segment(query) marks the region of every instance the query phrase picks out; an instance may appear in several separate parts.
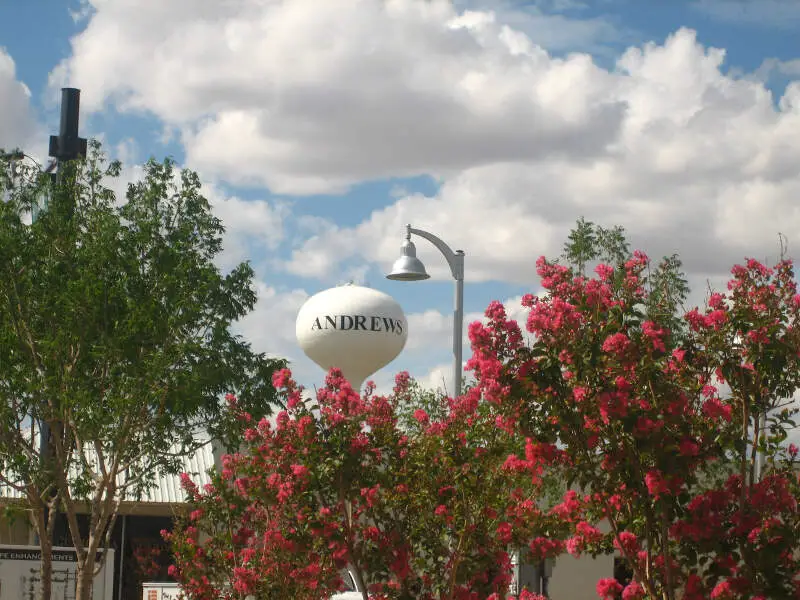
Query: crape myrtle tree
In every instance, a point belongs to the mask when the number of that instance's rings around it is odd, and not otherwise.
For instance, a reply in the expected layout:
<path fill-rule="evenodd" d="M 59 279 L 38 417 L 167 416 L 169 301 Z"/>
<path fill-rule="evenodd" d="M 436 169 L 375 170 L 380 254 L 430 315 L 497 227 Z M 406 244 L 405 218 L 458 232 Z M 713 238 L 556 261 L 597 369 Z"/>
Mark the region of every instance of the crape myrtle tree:
<path fill-rule="evenodd" d="M 170 536 L 176 562 L 173 572 L 189 599 L 326 599 L 342 587 L 341 569 L 349 567 L 365 599 L 477 599 L 505 597 L 511 579 L 510 549 L 536 537 L 559 538 L 559 522 L 536 505 L 544 460 L 534 445 L 523 443 L 516 449 L 510 437 L 481 408 L 450 399 L 447 411 L 417 409 L 402 423 L 397 423 L 420 388 L 404 374 L 398 375 L 394 392 L 386 398 L 369 389 L 362 397 L 333 369 L 314 399 L 307 398 L 285 370 L 277 374 L 275 384 L 285 392 L 286 406 L 274 422 L 254 419 L 231 400 L 232 409 L 239 414 L 245 441 L 240 452 L 225 456 L 222 469 L 206 489 L 198 489 L 188 476 L 184 482 L 194 509 Z M 434 407 L 436 400 L 426 393 L 422 401 Z"/>
<path fill-rule="evenodd" d="M 791 261 L 782 260 L 772 268 L 752 259 L 734 267 L 726 290 L 710 294 L 705 308 L 678 313 L 687 289 L 675 256 L 654 265 L 642 252 L 629 253 L 621 229 L 612 236 L 590 223 L 580 222 L 564 250 L 568 265 L 540 258 L 537 266 L 545 296 L 523 298 L 530 311 L 526 326 L 535 341 L 523 345 L 517 325 L 497 302 L 487 309 L 488 324 L 473 323 L 470 332 L 474 353 L 470 363 L 478 378 L 475 392 L 490 403 L 500 423 L 510 434 L 553 445 L 570 486 L 559 509 L 572 530 L 564 548 L 573 555 L 619 552 L 633 571 L 632 581 L 624 587 L 612 578 L 597 582 L 600 599 L 771 599 L 800 597 L 800 522 L 795 445 L 785 443 L 795 412 L 791 402 L 800 384 L 800 302 Z M 596 260 L 595 277 L 585 276 L 585 265 Z M 764 471 L 757 469 L 759 451 L 766 457 Z M 602 520 L 608 524 L 608 534 L 597 528 Z"/>
<path fill-rule="evenodd" d="M 147 163 L 141 180 L 129 185 L 124 199 L 116 199 L 108 184 L 121 173 L 119 162 L 107 163 L 97 142 L 93 144 L 88 160 L 69 163 L 56 184 L 45 177 L 17 178 L 8 165 L 0 165 L 0 306 L 0 482 L 17 490 L 43 547 L 43 598 L 49 598 L 50 566 L 48 561 L 56 512 L 64 515 L 77 555 L 77 599 L 89 599 L 99 551 L 107 546 L 121 500 L 140 497 L 162 472 L 177 472 L 182 457 L 197 450 L 200 429 L 225 443 L 230 432 L 221 410 L 225 393 L 233 392 L 256 419 L 269 412 L 274 396 L 271 374 L 284 363 L 253 352 L 247 343 L 231 332 L 230 326 L 254 307 L 253 270 L 244 262 L 225 275 L 214 262 L 222 247 L 223 226 L 202 194 L 196 173 L 176 170 L 172 161 Z M 48 206 L 31 225 L 28 218 L 42 197 L 49 197 Z M 38 440 L 40 422 L 51 434 L 41 449 Z M 88 528 L 80 528 L 78 514 L 88 512 Z"/>
<path fill-rule="evenodd" d="M 597 582 L 598 598 L 667 600 L 800 598 L 800 522 L 796 446 L 786 443 L 796 411 L 790 402 L 800 384 L 800 299 L 790 261 L 782 260 L 773 268 L 752 259 L 734 267 L 727 290 L 710 294 L 703 309 L 684 310 L 688 287 L 676 255 L 654 264 L 641 252 L 631 252 L 622 228 L 604 229 L 582 220 L 567 243 L 562 262 L 538 259 L 543 296 L 526 295 L 528 342 L 500 303 L 491 303 L 484 322 L 470 325 L 476 385 L 444 406 L 428 393 L 414 399 L 414 388 L 402 375 L 392 397 L 360 396 L 334 371 L 313 403 L 283 371 L 275 381 L 284 391 L 287 406 L 274 423 L 255 419 L 231 401 L 246 440 L 240 452 L 230 455 L 211 486 L 199 491 L 187 477 L 185 483 L 195 509 L 171 538 L 176 557 L 174 572 L 190 598 L 323 598 L 338 586 L 338 570 L 347 564 L 373 598 L 501 598 L 507 593 L 509 549 L 525 544 L 533 561 L 554 556 L 619 553 L 634 575 L 624 586 L 610 577 Z M 562 474 L 566 491 L 554 506 L 543 503 L 545 474 Z"/>

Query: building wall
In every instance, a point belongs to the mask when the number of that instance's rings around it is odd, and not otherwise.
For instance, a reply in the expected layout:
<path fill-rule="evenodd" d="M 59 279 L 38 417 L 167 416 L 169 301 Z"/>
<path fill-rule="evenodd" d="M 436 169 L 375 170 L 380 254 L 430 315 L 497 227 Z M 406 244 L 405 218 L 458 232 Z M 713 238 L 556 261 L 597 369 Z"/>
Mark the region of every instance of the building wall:
<path fill-rule="evenodd" d="M 17 545 L 29 545 L 32 541 L 30 531 L 28 524 L 24 517 L 21 517 L 12 521 L 0 517 L 0 544 Z"/>
<path fill-rule="evenodd" d="M 567 554 L 563 554 L 556 559 L 551 578 L 549 579 L 548 595 L 551 600 L 597 600 L 596 585 L 599 579 L 614 577 L 614 555 L 600 556 L 594 559 L 587 555 L 577 558 Z"/>

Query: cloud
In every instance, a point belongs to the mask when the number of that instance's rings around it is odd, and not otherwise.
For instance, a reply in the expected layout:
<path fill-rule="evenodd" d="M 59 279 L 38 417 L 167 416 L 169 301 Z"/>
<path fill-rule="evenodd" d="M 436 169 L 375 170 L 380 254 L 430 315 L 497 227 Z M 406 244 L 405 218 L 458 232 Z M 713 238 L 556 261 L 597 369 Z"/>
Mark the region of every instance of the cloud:
<path fill-rule="evenodd" d="M 782 60 L 773 57 L 765 59 L 752 75 L 759 81 L 768 81 L 771 77 L 776 75 L 791 78 L 796 78 L 800 77 L 800 59 Z"/>
<path fill-rule="evenodd" d="M 445 1 L 391 0 L 187 0 L 93 1 L 85 30 L 72 39 L 73 54 L 52 73 L 53 84 L 68 83 L 84 88 L 83 110 L 145 111 L 156 115 L 185 144 L 189 163 L 207 178 L 264 186 L 289 194 L 340 191 L 362 180 L 422 173 L 432 175 L 441 187 L 429 196 L 395 188 L 362 223 L 347 227 L 319 217 L 303 216 L 290 233 L 284 232 L 287 215 L 282 206 L 268 203 L 243 213 L 235 200 L 221 207 L 245 241 L 233 253 L 271 252 L 277 243 L 294 251 L 281 267 L 292 274 L 330 282 L 363 277 L 376 260 L 384 271 L 396 257 L 406 222 L 430 231 L 466 253 L 466 282 L 499 281 L 536 287 L 535 260 L 541 254 L 558 255 L 567 233 L 580 215 L 603 225 L 625 225 L 634 245 L 655 256 L 679 252 L 700 296 L 706 278 L 719 283 L 732 263 L 747 255 L 776 258 L 779 232 L 786 233 L 793 254 L 800 218 L 796 203 L 800 189 L 800 82 L 790 83 L 777 99 L 756 76 L 738 77 L 724 70 L 724 50 L 704 47 L 690 30 L 680 29 L 662 43 L 629 48 L 608 71 L 584 53 L 554 58 L 554 43 L 531 23 L 557 23 L 540 7 L 509 28 L 511 3 L 497 0 L 461 12 Z M 294 316 L 306 292 L 283 288 L 260 272 L 263 300 L 244 330 L 266 350 L 305 360 L 294 343 Z M 450 316 L 428 311 L 408 316 L 413 324 L 408 350 L 382 373 L 407 367 L 417 376 L 446 361 L 450 344 Z M 416 240 L 419 255 L 434 278 L 450 279 L 444 259 L 424 240 Z M 773 63 L 763 67 L 791 79 L 799 77 L 793 62 Z M 302 367 L 311 381 L 321 381 L 322 373 L 309 361 Z M 588 35 L 557 50 L 594 41 Z M 275 232 L 258 242 L 258 230 Z"/>
<path fill-rule="evenodd" d="M 449 2 L 408 0 L 295 0 L 258 2 L 241 0 L 107 2 L 92 0 L 94 10 L 84 31 L 72 39 L 72 54 L 51 73 L 52 85 L 68 84 L 83 88 L 82 107 L 88 111 L 103 109 L 110 102 L 121 110 L 150 111 L 169 124 L 179 127 L 190 167 L 234 182 L 268 186 L 275 192 L 300 194 L 339 191 L 356 181 L 422 173 L 449 174 L 481 164 L 561 157 L 589 161 L 617 138 L 623 106 L 607 93 L 613 78 L 582 53 L 555 60 L 524 34 L 499 23 L 492 13 L 475 11 L 458 14 Z"/>
<path fill-rule="evenodd" d="M 298 311 L 310 295 L 302 289 L 280 290 L 261 280 L 255 282 L 258 299 L 255 309 L 237 324 L 237 330 L 245 335 L 256 351 L 263 352 L 275 356 L 284 357 L 297 362 L 303 355 L 295 340 L 295 322 Z"/>
<path fill-rule="evenodd" d="M 32 142 L 39 136 L 40 127 L 31 108 L 31 92 L 25 84 L 17 79 L 15 61 L 4 49 L 0 46 L 0 108 L 0 148 L 9 151 L 19 148 L 25 149 L 29 153 L 34 153 Z M 41 148 L 41 141 L 37 146 Z"/>
<path fill-rule="evenodd" d="M 423 388 L 445 392 L 452 396 L 453 378 L 453 363 L 442 363 L 431 368 L 427 372 L 416 378 Z"/>
<path fill-rule="evenodd" d="M 203 191 L 210 201 L 215 215 L 221 219 L 226 229 L 222 258 L 223 264 L 229 268 L 240 262 L 272 254 L 284 239 L 284 224 L 290 213 L 288 205 L 264 199 L 251 199 L 245 200 L 235 195 L 225 194 L 212 184 L 206 184 Z"/>
<path fill-rule="evenodd" d="M 758 80 L 734 78 L 721 72 L 725 52 L 698 44 L 694 32 L 683 29 L 670 36 L 664 44 L 629 49 L 618 61 L 607 93 L 627 105 L 618 140 L 600 156 L 584 161 L 558 155 L 542 161 L 496 163 L 467 169 L 445 179 L 435 196 L 408 195 L 372 213 L 365 221 L 353 228 L 333 228 L 307 240 L 285 265 L 289 271 L 309 276 L 335 271 L 337 261 L 355 257 L 378 261 L 385 270 L 395 259 L 405 222 L 436 233 L 453 247 L 465 250 L 467 281 L 501 281 L 528 284 L 535 281 L 535 259 L 540 255 L 557 256 L 576 218 L 583 216 L 603 225 L 625 225 L 635 246 L 657 257 L 678 252 L 696 281 L 718 277 L 743 256 L 777 257 L 779 231 L 789 236 L 790 252 L 798 243 L 795 232 L 800 230 L 800 176 L 796 167 L 800 160 L 800 82 L 791 82 L 778 102 Z M 418 254 L 435 277 L 449 278 L 443 259 L 426 241 L 417 239 Z"/>
<path fill-rule="evenodd" d="M 496 20 L 524 33 L 538 45 L 554 53 L 579 51 L 605 55 L 610 53 L 612 47 L 625 40 L 632 38 L 632 33 L 618 23 L 605 16 L 589 16 L 586 12 L 589 7 L 587 3 L 574 0 L 543 0 L 521 3 L 515 0 L 456 0 L 454 3 L 457 8 L 478 11 L 490 11 L 496 15 Z"/>

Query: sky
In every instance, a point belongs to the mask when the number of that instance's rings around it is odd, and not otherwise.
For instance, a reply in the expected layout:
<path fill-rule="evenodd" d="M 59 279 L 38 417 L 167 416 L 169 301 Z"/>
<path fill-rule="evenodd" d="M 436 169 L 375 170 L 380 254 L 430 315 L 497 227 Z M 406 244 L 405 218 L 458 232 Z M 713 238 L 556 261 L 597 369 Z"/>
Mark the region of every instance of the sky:
<path fill-rule="evenodd" d="M 678 253 L 683 260 L 699 303 L 710 286 L 722 287 L 731 266 L 749 256 L 773 261 L 780 251 L 779 233 L 787 237 L 789 254 L 800 256 L 800 7 L 797 0 L 100 0 L 0 0 L 0 148 L 20 148 L 46 162 L 48 135 L 58 133 L 60 87 L 81 88 L 81 136 L 101 140 L 109 154 L 126 165 L 120 185 L 136 179 L 145 160 L 169 157 L 200 174 L 207 195 L 227 229 L 221 268 L 249 259 L 256 270 L 259 304 L 237 327 L 257 350 L 289 358 L 300 382 L 310 387 L 321 383 L 324 373 L 305 357 L 295 341 L 295 316 L 310 295 L 350 281 L 387 292 L 401 304 L 410 324 L 404 353 L 373 377 L 380 389 L 388 389 L 394 373 L 405 369 L 427 386 L 446 387 L 452 376 L 452 281 L 444 259 L 426 240 L 415 239 L 419 255 L 433 277 L 425 282 L 393 282 L 384 278 L 398 254 L 406 223 L 429 231 L 465 254 L 465 320 L 477 320 L 491 300 L 505 301 L 512 315 L 523 318 L 519 296 L 540 291 L 534 265 L 539 255 L 557 256 L 571 227 L 580 216 L 605 226 L 624 225 L 633 244 L 653 257 Z"/>

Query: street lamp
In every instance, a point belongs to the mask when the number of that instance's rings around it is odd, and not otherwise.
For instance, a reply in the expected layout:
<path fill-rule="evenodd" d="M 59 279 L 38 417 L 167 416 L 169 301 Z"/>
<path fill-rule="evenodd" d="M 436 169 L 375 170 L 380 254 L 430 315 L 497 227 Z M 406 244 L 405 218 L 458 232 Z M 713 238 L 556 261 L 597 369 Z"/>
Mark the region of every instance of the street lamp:
<path fill-rule="evenodd" d="M 454 386 L 453 391 L 453 398 L 461 393 L 462 365 L 463 298 L 464 270 L 464 252 L 460 250 L 454 251 L 442 240 L 436 236 L 426 231 L 414 228 L 409 223 L 406 227 L 406 238 L 401 247 L 401 257 L 395 261 L 391 271 L 386 277 L 391 280 L 404 281 L 416 281 L 425 280 L 430 277 L 423 264 L 416 256 L 416 248 L 411 239 L 412 234 L 419 236 L 426 239 L 439 249 L 446 259 L 456 283 L 455 292 L 455 307 L 453 317 Z"/>

